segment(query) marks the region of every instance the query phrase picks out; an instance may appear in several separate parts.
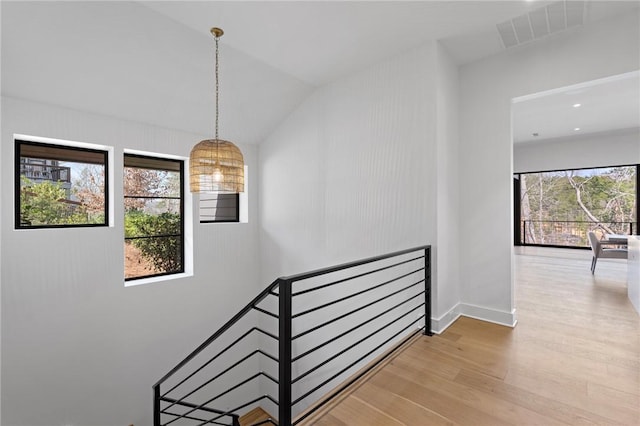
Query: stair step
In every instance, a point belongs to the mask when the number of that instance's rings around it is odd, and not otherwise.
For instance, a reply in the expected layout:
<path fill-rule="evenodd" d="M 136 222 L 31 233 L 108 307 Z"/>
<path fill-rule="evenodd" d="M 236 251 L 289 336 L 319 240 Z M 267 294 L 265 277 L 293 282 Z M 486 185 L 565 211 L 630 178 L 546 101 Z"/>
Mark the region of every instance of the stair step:
<path fill-rule="evenodd" d="M 272 416 L 267 412 L 260 407 L 257 407 L 240 417 L 239 421 L 241 426 L 249 426 L 257 424 L 261 424 L 268 425 L 276 424 L 273 416 Z M 269 421 L 269 419 L 273 421 L 270 423 L 261 423 Z"/>

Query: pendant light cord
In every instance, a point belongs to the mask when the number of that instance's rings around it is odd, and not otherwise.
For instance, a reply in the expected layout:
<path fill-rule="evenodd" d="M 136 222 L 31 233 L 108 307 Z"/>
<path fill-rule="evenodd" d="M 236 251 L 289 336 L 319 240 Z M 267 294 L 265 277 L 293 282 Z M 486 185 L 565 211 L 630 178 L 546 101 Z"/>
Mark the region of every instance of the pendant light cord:
<path fill-rule="evenodd" d="M 218 140 L 219 135 L 218 131 L 219 123 L 219 68 L 218 64 L 219 60 L 219 38 L 217 35 L 215 38 L 215 94 L 216 102 L 215 107 L 216 105 L 215 118 L 215 139 Z"/>

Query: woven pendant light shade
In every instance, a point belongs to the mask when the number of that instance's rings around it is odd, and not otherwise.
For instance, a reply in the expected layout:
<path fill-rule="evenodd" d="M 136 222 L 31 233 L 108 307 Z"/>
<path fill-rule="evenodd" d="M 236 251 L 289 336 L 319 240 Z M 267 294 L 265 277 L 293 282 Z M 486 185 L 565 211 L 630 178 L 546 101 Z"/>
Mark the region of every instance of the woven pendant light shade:
<path fill-rule="evenodd" d="M 190 158 L 190 192 L 205 193 L 211 192 L 224 193 L 237 193 L 244 192 L 244 164 L 242 152 L 231 142 L 218 139 L 207 139 L 196 144 L 191 151 Z"/>
<path fill-rule="evenodd" d="M 219 53 L 219 39 L 224 33 L 222 29 L 215 27 L 210 30 L 215 39 L 215 138 L 203 140 L 194 146 L 190 154 L 190 192 L 195 193 L 239 193 L 244 192 L 244 165 L 243 156 L 238 147 L 231 142 L 218 138 L 219 116 L 219 67 L 218 63 Z"/>

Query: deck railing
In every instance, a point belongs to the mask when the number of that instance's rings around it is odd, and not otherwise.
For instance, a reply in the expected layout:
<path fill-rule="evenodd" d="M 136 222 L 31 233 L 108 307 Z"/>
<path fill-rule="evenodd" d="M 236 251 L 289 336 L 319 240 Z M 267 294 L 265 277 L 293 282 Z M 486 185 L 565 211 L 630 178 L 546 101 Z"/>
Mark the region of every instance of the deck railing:
<path fill-rule="evenodd" d="M 638 229 L 636 222 L 602 222 L 580 221 L 561 221 L 539 220 L 525 220 L 521 222 L 520 231 L 520 245 L 527 245 L 565 247 L 589 248 L 588 232 L 592 231 L 597 233 L 604 234 L 609 233 L 627 235 L 633 235 Z"/>

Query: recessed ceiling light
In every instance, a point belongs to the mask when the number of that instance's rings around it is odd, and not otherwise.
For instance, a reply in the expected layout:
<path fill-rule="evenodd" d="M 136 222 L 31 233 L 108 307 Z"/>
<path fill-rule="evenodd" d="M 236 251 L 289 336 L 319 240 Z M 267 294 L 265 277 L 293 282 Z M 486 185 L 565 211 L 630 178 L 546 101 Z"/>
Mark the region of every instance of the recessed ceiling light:
<path fill-rule="evenodd" d="M 574 108 L 578 108 L 582 105 L 580 103 L 576 103 L 574 104 L 573 105 Z"/>
<path fill-rule="evenodd" d="M 580 127 L 576 127 L 575 126 L 574 131 L 580 131 Z"/>

